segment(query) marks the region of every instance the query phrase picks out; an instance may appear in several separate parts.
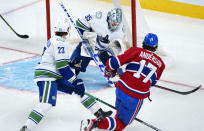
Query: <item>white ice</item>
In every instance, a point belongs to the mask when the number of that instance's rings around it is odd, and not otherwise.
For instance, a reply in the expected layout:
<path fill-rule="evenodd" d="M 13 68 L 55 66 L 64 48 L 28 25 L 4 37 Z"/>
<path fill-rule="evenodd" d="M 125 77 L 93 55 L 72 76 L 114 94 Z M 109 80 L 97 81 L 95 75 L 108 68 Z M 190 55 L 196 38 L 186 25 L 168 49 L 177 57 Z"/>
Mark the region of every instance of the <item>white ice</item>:
<path fill-rule="evenodd" d="M 165 71 L 159 84 L 174 89 L 184 91 L 193 89 L 193 86 L 204 85 L 204 20 L 196 19 L 146 10 L 144 10 L 145 17 L 152 31 L 158 34 L 159 38 L 159 42 L 173 59 L 173 66 Z M 27 34 L 31 37 L 28 39 L 22 39 L 17 37 L 1 19 L 0 22 L 0 65 L 41 54 L 43 44 L 46 40 L 45 19 L 45 1 L 40 0 L 36 3 L 32 5 L 9 13 L 8 11 L 32 2 L 35 0 L 7 0 L 5 1 L 1 1 L 0 7 L 0 12 L 3 16 L 19 34 Z M 203 88 L 192 94 L 184 96 L 156 88 L 152 88 L 151 95 L 152 102 L 147 101 L 146 99 L 137 117 L 142 120 L 155 126 L 165 131 L 204 131 L 204 90 Z M 11 89 L 0 85 L 0 131 L 18 131 L 27 119 L 28 114 L 29 114 L 38 102 L 38 92 L 22 91 L 15 89 Z M 79 99 L 76 95 L 72 95 L 58 94 L 57 106 L 52 109 L 42 121 L 35 130 L 38 131 L 79 131 L 80 121 L 85 118 L 94 118 L 89 111 L 88 111 L 80 104 Z M 76 18 L 93 11 L 112 8 L 112 6 L 105 3 L 94 0 L 68 0 L 64 3 L 71 13 Z M 115 100 L 115 88 L 107 88 L 103 90 L 89 92 L 93 95 L 113 105 Z M 134 121 L 131 125 L 126 128 L 125 131 L 152 131 L 152 129 L 136 121 Z M 57 11 L 59 13 L 54 13 L 50 16 L 61 16 L 64 12 Z M 52 1 L 51 9 L 56 9 L 56 1 Z M 108 110 L 110 108 L 102 104 L 100 104 L 104 109 Z M 11 48 L 10 50 L 3 47 Z M 23 53 L 16 50 L 24 51 Z M 180 85 L 185 84 L 190 86 Z M 175 82 L 173 84 L 169 82 Z"/>

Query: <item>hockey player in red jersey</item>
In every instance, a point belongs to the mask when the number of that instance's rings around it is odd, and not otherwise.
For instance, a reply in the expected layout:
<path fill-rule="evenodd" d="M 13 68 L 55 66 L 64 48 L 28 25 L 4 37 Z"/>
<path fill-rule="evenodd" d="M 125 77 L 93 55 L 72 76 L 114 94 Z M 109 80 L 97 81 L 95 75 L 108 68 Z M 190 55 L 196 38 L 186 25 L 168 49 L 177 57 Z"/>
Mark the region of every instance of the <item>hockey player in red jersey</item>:
<path fill-rule="evenodd" d="M 115 76 L 116 69 L 125 64 L 127 64 L 125 71 L 120 77 L 119 81 L 115 84 L 116 90 L 116 99 L 115 106 L 117 110 L 115 117 L 106 117 L 102 119 L 98 118 L 99 119 L 94 119 L 82 120 L 81 125 L 81 130 L 86 131 L 90 131 L 95 128 L 107 130 L 121 131 L 130 124 L 131 124 L 134 119 L 137 115 L 141 108 L 144 99 L 150 96 L 150 87 L 155 85 L 160 78 L 162 73 L 165 68 L 165 65 L 161 58 L 154 53 L 158 46 L 158 40 L 157 35 L 152 33 L 148 33 L 145 37 L 143 43 L 143 48 L 133 47 L 129 48 L 124 54 L 113 57 L 108 60 L 106 64 L 106 68 L 105 75 L 111 77 Z"/>

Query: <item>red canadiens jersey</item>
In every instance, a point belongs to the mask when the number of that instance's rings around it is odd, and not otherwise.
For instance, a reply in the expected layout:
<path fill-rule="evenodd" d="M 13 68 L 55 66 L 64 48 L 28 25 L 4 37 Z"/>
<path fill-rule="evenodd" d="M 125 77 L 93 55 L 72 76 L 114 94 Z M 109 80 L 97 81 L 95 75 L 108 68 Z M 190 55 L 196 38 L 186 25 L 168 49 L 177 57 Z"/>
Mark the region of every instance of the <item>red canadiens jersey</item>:
<path fill-rule="evenodd" d="M 116 83 L 116 87 L 119 87 L 122 91 L 131 96 L 139 99 L 143 99 L 149 96 L 150 94 L 150 87 L 155 85 L 157 81 L 158 80 L 159 80 L 164 69 L 165 69 L 165 65 L 161 58 L 154 53 L 150 51 L 148 51 L 142 48 L 132 47 L 131 47 L 123 54 L 116 57 L 113 57 L 107 61 L 106 66 L 108 70 L 114 70 L 125 64 L 127 64 L 126 69 L 122 76 L 120 76 L 120 80 Z"/>

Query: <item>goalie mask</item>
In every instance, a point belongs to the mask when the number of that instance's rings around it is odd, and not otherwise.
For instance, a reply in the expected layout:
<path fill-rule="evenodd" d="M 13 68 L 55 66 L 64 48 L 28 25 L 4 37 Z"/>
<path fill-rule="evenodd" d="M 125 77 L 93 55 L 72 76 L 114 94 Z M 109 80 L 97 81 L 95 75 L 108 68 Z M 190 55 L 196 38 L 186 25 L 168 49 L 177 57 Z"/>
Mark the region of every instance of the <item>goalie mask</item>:
<path fill-rule="evenodd" d="M 122 10 L 119 8 L 114 8 L 116 9 L 112 9 L 112 10 L 108 12 L 107 18 L 108 26 L 109 30 L 113 32 L 114 31 L 118 29 L 122 21 Z"/>
<path fill-rule="evenodd" d="M 70 22 L 67 20 L 69 19 L 66 19 L 58 21 L 55 27 L 54 28 L 55 33 L 56 32 L 60 32 L 69 33 L 69 32 L 71 28 Z"/>

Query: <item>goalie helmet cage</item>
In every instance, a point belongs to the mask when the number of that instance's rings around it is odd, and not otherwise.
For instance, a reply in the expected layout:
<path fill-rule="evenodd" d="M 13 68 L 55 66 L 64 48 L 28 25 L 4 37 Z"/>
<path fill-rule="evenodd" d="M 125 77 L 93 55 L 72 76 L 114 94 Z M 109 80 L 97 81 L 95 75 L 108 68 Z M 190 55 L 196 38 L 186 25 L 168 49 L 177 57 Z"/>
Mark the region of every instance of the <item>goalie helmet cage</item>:
<path fill-rule="evenodd" d="M 129 46 L 133 46 L 142 47 L 142 43 L 144 38 L 146 34 L 150 32 L 150 29 L 143 14 L 143 13 L 142 9 L 140 5 L 140 1 L 138 0 L 112 0 L 113 3 L 115 7 L 117 7 L 122 8 L 123 12 L 123 21 L 126 29 L 126 33 L 129 45 Z M 130 6 L 131 10 L 126 11 L 125 7 L 120 5 L 121 1 L 124 5 L 125 2 L 128 6 L 128 3 L 130 3 Z M 128 14 L 131 14 L 131 17 L 127 17 Z M 131 20 L 131 21 L 129 20 L 130 18 Z"/>
<path fill-rule="evenodd" d="M 126 30 L 127 41 L 128 41 L 126 46 L 128 47 L 135 46 L 141 47 L 142 46 L 142 42 L 144 38 L 145 34 L 149 33 L 150 31 L 149 26 L 148 26 L 142 11 L 139 0 L 112 0 L 112 7 L 108 5 L 109 10 L 114 7 L 117 7 L 122 8 L 123 12 L 123 19 Z M 53 4 L 53 1 L 47 0 L 46 1 L 46 5 L 47 31 L 47 38 L 48 40 L 51 36 L 52 32 L 51 33 L 52 28 L 52 24 L 56 19 L 56 15 L 65 15 L 63 11 L 62 12 L 59 8 L 57 12 L 60 10 L 61 12 L 57 14 L 54 8 L 53 10 L 53 6 L 55 6 L 55 7 L 58 6 L 56 0 L 55 2 L 54 0 L 54 5 L 51 4 Z M 64 2 L 65 6 L 69 7 L 70 4 L 75 2 L 77 1 L 69 1 L 61 0 Z M 120 5 L 121 1 L 129 1 L 130 4 L 131 2 L 131 6 L 125 6 L 121 4 Z M 77 12 L 74 16 L 74 12 L 75 13 L 72 9 L 69 10 L 72 17 L 75 16 L 76 17 Z M 72 37 L 75 41 L 76 40 L 78 36 L 75 35 L 78 33 L 75 33 L 74 38 Z M 88 11 L 88 9 L 83 8 L 81 9 L 85 11 L 84 12 Z M 50 7 L 52 8 L 51 13 L 50 15 Z M 104 0 L 95 0 L 100 2 Z M 84 13 L 85 16 L 88 13 Z M 72 30 L 72 32 L 76 32 L 74 31 Z M 102 3 L 99 3 L 99 4 L 100 5 Z M 104 4 L 103 6 L 100 7 L 104 7 Z M 106 4 L 111 4 L 109 3 L 108 3 Z"/>

